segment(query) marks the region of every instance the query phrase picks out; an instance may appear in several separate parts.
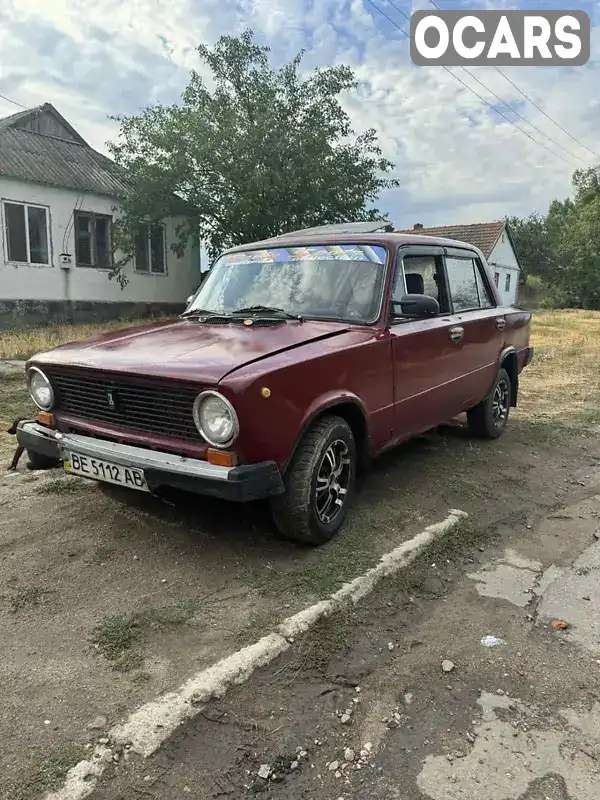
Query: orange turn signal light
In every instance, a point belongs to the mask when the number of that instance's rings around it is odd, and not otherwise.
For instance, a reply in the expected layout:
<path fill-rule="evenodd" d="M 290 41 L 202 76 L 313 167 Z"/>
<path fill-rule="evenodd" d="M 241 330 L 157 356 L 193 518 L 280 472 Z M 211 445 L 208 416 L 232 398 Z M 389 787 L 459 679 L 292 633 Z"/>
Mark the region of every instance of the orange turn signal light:
<path fill-rule="evenodd" d="M 53 416 L 50 412 L 44 411 L 39 411 L 36 416 L 36 420 L 41 423 L 48 426 L 53 426 L 54 422 Z"/>
<path fill-rule="evenodd" d="M 206 452 L 206 458 L 209 463 L 220 466 L 229 467 L 233 467 L 237 465 L 237 457 L 235 453 L 226 451 L 222 451 L 210 448 Z"/>

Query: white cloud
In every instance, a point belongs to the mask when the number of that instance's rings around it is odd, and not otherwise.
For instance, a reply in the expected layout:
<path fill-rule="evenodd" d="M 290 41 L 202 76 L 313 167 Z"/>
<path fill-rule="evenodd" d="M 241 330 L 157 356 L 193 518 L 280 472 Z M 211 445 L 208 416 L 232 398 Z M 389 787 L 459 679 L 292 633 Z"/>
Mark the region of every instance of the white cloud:
<path fill-rule="evenodd" d="M 395 162 L 401 188 L 385 193 L 379 206 L 391 212 L 392 219 L 401 226 L 489 220 L 511 214 L 545 209 L 550 199 L 568 195 L 573 168 L 554 157 L 494 113 L 441 68 L 417 68 L 409 62 L 408 41 L 364 0 L 178 0 L 128 0 L 4 0 L 0 32 L 0 50 L 3 54 L 0 92 L 27 106 L 51 100 L 93 146 L 104 151 L 104 142 L 115 135 L 117 127 L 106 118 L 114 113 L 133 113 L 151 102 L 177 102 L 191 68 L 200 68 L 195 49 L 200 42 L 213 43 L 220 34 L 238 32 L 249 24 L 260 40 L 270 45 L 275 63 L 284 63 L 305 47 L 304 69 L 346 62 L 356 70 L 360 90 L 344 99 L 357 130 L 376 127 L 386 156 Z M 599 62 L 593 59 L 583 69 L 505 68 L 504 72 L 553 118 L 593 149 L 597 146 L 592 133 L 600 124 Z M 493 68 L 473 68 L 475 75 L 552 138 L 590 163 L 594 158 L 556 127 Z M 472 88 L 500 107 L 497 101 L 460 69 L 454 72 Z M 375 1 L 407 31 L 409 23 L 384 0 Z M 555 149 L 550 142 L 515 118 L 531 135 Z M 18 110 L 0 99 L 0 115 Z M 595 28 L 592 53 L 600 46 L 600 28 Z M 410 0 L 394 0 L 409 13 Z M 514 4 L 493 0 L 492 8 Z M 424 7 L 424 0 L 417 0 L 412 7 Z M 562 153 L 573 164 L 583 164 Z"/>

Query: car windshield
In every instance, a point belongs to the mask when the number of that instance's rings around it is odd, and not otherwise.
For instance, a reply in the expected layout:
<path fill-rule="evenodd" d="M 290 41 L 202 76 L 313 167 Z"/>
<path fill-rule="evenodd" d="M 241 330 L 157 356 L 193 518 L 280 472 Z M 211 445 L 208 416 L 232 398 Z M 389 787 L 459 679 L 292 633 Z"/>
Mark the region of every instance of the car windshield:
<path fill-rule="evenodd" d="M 312 245 L 279 247 L 225 254 L 217 260 L 186 312 L 190 315 L 196 308 L 218 313 L 229 313 L 258 306 L 275 308 L 290 314 L 306 317 L 347 320 L 368 323 L 375 322 L 379 312 L 385 274 L 386 251 L 385 247 L 359 244 Z"/>

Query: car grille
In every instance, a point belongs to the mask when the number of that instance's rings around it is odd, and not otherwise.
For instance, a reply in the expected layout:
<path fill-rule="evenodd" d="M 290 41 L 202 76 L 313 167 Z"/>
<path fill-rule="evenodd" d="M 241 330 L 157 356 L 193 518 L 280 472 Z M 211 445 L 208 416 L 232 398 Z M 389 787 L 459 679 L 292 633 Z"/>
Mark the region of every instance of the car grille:
<path fill-rule="evenodd" d="M 197 441 L 203 441 L 193 421 L 193 403 L 200 389 L 170 385 L 166 382 L 151 383 L 118 377 L 108 378 L 72 373 L 68 374 L 47 370 L 54 387 L 56 396 L 56 409 L 81 418 L 108 423 L 134 431 L 152 433 Z"/>

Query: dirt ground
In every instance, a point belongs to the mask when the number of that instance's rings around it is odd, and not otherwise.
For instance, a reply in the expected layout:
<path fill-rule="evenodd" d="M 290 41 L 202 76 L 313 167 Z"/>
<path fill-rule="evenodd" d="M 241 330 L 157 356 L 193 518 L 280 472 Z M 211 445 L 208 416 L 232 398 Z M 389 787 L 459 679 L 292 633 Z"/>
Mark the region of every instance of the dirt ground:
<path fill-rule="evenodd" d="M 405 445 L 377 462 L 361 490 L 356 509 L 342 536 L 323 548 L 301 549 L 276 538 L 264 504 L 243 508 L 192 497 L 173 496 L 171 504 L 64 477 L 59 469 L 44 473 L 27 473 L 22 460 L 18 474 L 0 473 L 0 677 L 3 713 L 0 718 L 0 798 L 32 800 L 59 783 L 66 770 L 128 712 L 272 628 L 276 621 L 328 594 L 373 564 L 379 556 L 456 507 L 470 514 L 469 529 L 462 533 L 448 565 L 436 559 L 438 569 L 414 570 L 408 583 L 393 586 L 394 597 L 369 602 L 361 618 L 340 620 L 337 627 L 325 629 L 298 662 L 271 676 L 268 716 L 242 693 L 236 712 L 250 738 L 271 746 L 267 733 L 280 725 L 277 708 L 315 707 L 315 725 L 344 682 L 362 680 L 381 659 L 394 656 L 386 641 L 423 639 L 417 627 L 426 605 L 445 593 L 454 573 L 457 579 L 468 557 L 483 562 L 481 551 L 465 555 L 472 539 L 485 549 L 498 538 L 528 531 L 531 524 L 578 493 L 593 491 L 600 454 L 596 431 L 600 316 L 578 315 L 561 320 L 549 315 L 538 330 L 538 359 L 523 382 L 523 401 L 502 440 L 492 443 L 472 441 L 460 421 Z M 0 420 L 3 424 L 29 405 L 22 387 L 22 366 L 0 365 Z M 451 642 L 463 628 L 439 612 L 440 630 L 428 629 L 427 636 Z M 221 757 L 207 752 L 215 771 L 228 769 L 227 747 Z M 196 735 L 212 737 L 223 728 L 213 718 Z M 0 458 L 8 459 L 14 440 L 0 436 Z M 234 768 L 252 769 L 245 757 L 235 757 Z M 333 675 L 329 655 L 332 649 L 340 654 Z M 356 651 L 352 640 L 357 630 L 363 643 Z M 151 797 L 189 796 L 165 791 Z M 273 696 L 286 691 L 276 709 Z M 135 794 L 115 783 L 128 799 Z M 184 792 L 176 779 L 172 792 Z M 414 653 L 431 652 L 431 643 Z M 335 688 L 321 695 L 324 683 Z M 567 392 L 569 402 L 556 403 Z"/>
<path fill-rule="evenodd" d="M 340 614 L 319 624 L 299 645 L 238 690 L 209 705 L 152 758 L 115 765 L 110 776 L 91 796 L 91 800 L 178 800 L 189 797 L 198 800 L 266 798 L 284 800 L 596 800 L 600 783 L 600 542 L 594 535 L 600 523 L 600 469 L 588 466 L 583 458 L 584 470 L 574 473 L 588 484 L 566 492 L 569 504 L 536 519 L 516 513 L 503 523 L 481 526 L 469 541 L 452 541 L 423 558 L 402 581 L 390 579 L 352 613 Z M 567 619 L 571 627 L 555 631 L 552 622 Z M 346 725 L 340 716 L 348 709 L 353 710 Z"/>

